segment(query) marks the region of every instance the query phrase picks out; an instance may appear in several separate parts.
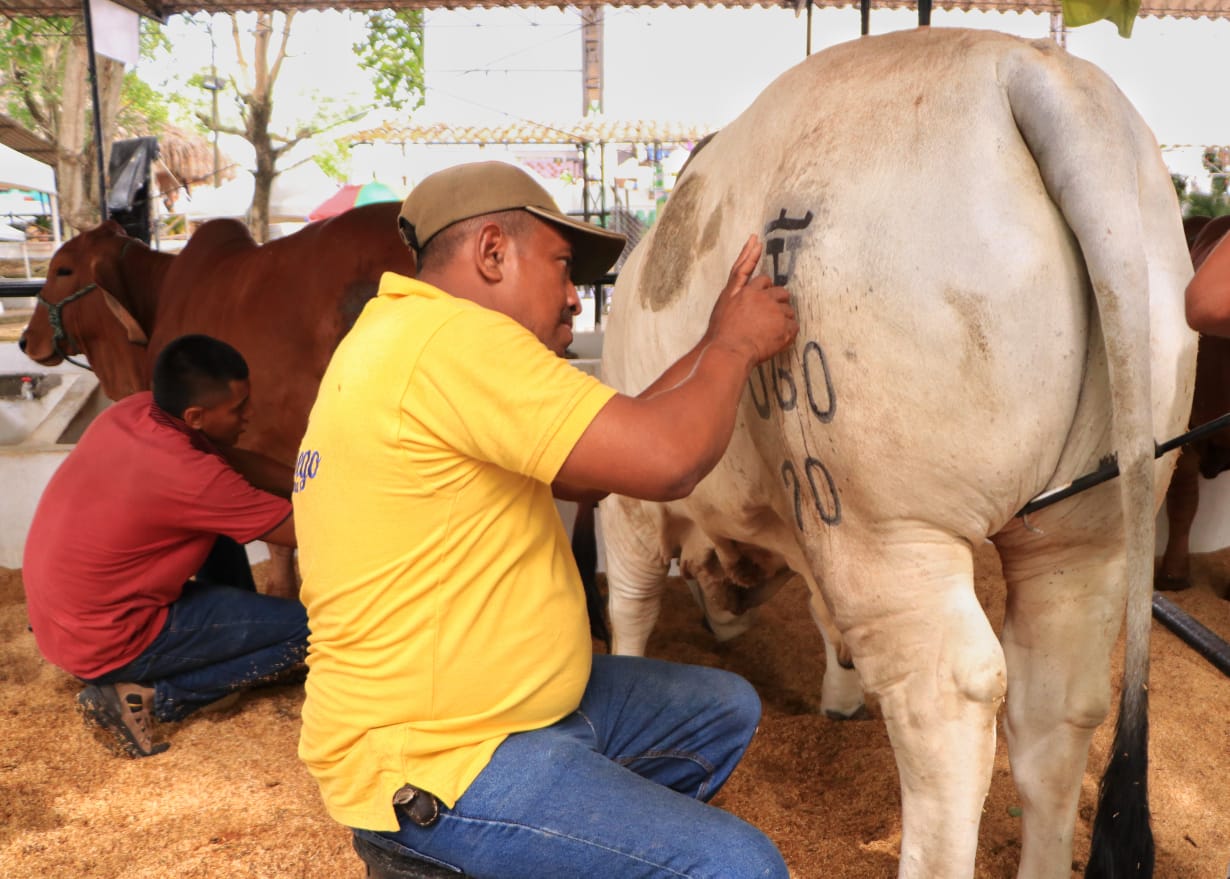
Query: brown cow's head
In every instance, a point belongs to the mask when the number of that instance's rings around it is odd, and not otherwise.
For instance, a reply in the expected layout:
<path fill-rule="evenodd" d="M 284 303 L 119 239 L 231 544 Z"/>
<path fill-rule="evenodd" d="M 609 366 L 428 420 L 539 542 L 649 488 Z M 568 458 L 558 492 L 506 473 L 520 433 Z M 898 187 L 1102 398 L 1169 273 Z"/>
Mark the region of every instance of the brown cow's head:
<path fill-rule="evenodd" d="M 144 331 L 132 313 L 136 310 L 121 264 L 129 247 L 145 247 L 127 235 L 118 223 L 109 221 L 68 241 L 54 255 L 47 269 L 47 279 L 39 295 L 38 305 L 19 341 L 20 348 L 34 361 L 49 366 L 84 354 L 98 376 L 105 395 L 115 400 L 148 387 Z"/>

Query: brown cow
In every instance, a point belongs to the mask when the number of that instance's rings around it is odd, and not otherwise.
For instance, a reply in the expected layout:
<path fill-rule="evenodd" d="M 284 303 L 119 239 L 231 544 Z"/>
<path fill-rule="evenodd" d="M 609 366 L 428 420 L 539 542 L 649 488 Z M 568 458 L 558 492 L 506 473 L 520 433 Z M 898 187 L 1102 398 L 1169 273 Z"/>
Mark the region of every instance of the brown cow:
<path fill-rule="evenodd" d="M 169 340 L 186 333 L 204 333 L 224 340 L 240 350 L 250 366 L 254 406 L 240 444 L 292 467 L 319 382 L 332 352 L 367 300 L 375 295 L 379 277 L 386 270 L 413 276 L 416 262 L 397 231 L 398 203 L 362 206 L 261 246 L 256 244 L 243 224 L 227 218 L 204 223 L 178 255 L 162 254 L 127 236 L 117 223 L 107 222 L 68 241 L 51 259 L 39 304 L 21 338 L 19 347 L 36 362 L 54 365 L 65 355 L 84 354 L 97 374 L 104 393 L 114 401 L 148 387 L 153 360 Z M 285 555 L 270 592 L 293 594 L 293 572 Z"/>
<path fill-rule="evenodd" d="M 1154 586 L 1160 590 L 1180 590 L 1191 586 L 1189 550 L 1190 532 L 1198 507 L 1199 478 L 1212 479 L 1230 467 L 1230 432 L 1222 431 L 1211 435 L 1184 448 L 1180 456 L 1166 496 L 1168 540 Z M 1199 339 L 1196 376 L 1190 427 L 1195 427 L 1208 422 L 1230 411 L 1230 339 L 1202 334 Z M 1230 215 L 1199 223 L 1195 236 L 1189 243 L 1194 267 L 1199 269 L 1217 244 L 1230 230 Z M 1230 297 L 1230 276 L 1225 286 Z"/>

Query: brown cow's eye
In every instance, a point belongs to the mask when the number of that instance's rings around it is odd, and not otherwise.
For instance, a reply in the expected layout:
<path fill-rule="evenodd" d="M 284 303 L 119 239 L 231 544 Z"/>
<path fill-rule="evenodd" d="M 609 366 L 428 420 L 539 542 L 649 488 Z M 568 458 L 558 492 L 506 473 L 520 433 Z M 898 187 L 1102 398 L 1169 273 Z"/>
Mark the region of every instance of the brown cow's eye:
<path fill-rule="evenodd" d="M 59 267 L 56 272 L 57 276 L 64 276 L 72 274 L 71 269 L 64 267 Z"/>

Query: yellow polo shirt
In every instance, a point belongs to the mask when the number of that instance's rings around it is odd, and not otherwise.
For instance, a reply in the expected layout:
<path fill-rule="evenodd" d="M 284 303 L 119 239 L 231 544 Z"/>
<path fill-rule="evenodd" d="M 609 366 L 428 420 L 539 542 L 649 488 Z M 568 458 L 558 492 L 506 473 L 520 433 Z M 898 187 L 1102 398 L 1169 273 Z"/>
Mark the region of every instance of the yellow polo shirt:
<path fill-rule="evenodd" d="M 582 433 L 616 392 L 561 360 L 515 320 L 414 280 L 386 272 L 379 291 L 337 349 L 323 378 L 299 456 L 293 500 L 305 603 L 312 633 L 299 754 L 318 781 L 330 816 L 348 826 L 381 831 L 398 829 L 390 798 L 405 783 L 426 789 L 451 807 L 510 733 L 548 726 L 576 709 L 589 677 L 592 650 L 582 588 L 568 539 L 553 503 L 550 484 Z"/>

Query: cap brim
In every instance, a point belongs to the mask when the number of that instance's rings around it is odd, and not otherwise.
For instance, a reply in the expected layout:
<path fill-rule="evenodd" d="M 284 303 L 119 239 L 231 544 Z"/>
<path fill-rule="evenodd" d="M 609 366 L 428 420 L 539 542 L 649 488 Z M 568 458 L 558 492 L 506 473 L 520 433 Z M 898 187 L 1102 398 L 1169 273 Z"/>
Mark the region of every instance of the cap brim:
<path fill-rule="evenodd" d="M 555 213 L 536 206 L 528 206 L 524 208 L 534 215 L 562 229 L 573 243 L 573 251 L 571 281 L 576 284 L 587 284 L 593 282 L 609 271 L 622 253 L 628 239 L 623 235 L 563 214 Z"/>

